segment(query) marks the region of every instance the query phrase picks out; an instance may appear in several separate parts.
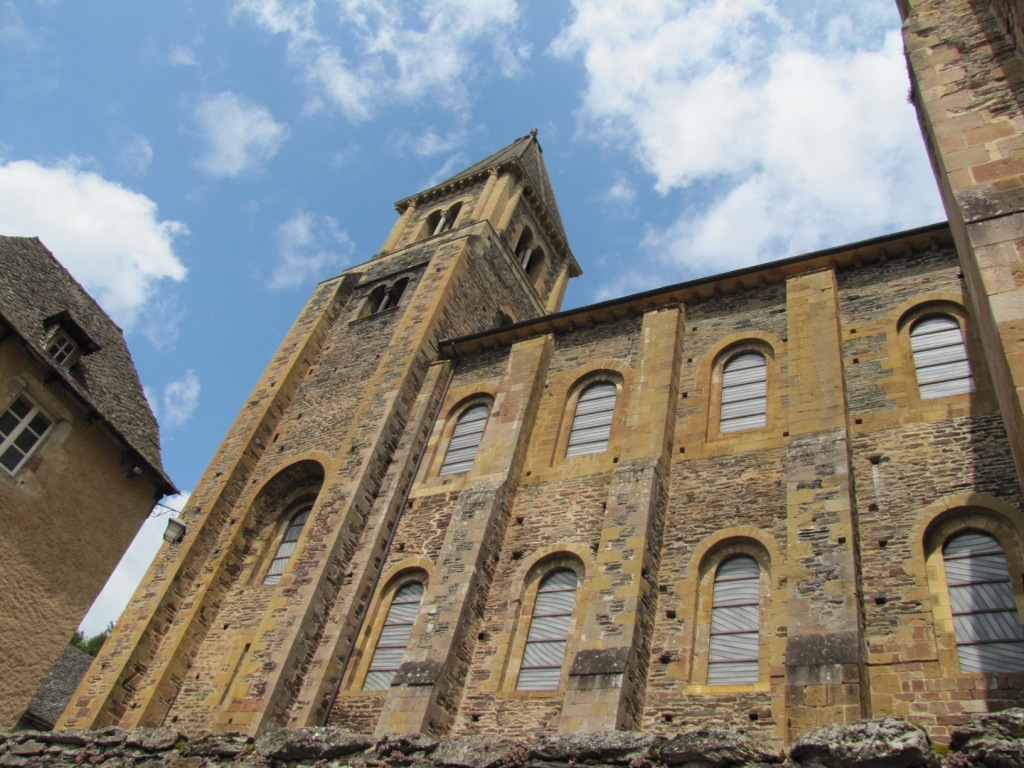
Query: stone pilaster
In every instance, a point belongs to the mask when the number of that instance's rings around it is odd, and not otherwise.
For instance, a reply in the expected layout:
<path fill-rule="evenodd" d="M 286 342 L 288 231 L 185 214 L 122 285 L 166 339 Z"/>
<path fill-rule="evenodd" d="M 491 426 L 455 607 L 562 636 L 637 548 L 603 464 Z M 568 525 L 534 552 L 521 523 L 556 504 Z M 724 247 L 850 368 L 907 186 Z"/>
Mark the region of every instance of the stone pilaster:
<path fill-rule="evenodd" d="M 787 280 L 789 436 L 786 452 L 788 576 L 785 688 L 789 735 L 820 724 L 852 721 L 865 716 L 867 698 L 858 568 L 855 547 L 854 505 L 846 415 L 837 290 L 833 271 L 824 269 Z"/>
<path fill-rule="evenodd" d="M 581 609 L 585 612 L 580 647 L 572 664 L 558 730 L 563 733 L 586 732 L 639 728 L 643 706 L 650 641 L 657 599 L 657 576 L 667 495 L 667 469 L 671 451 L 683 334 L 683 312 L 677 307 L 645 314 L 633 389 L 628 399 L 622 455 L 607 495 L 591 598 Z"/>
<path fill-rule="evenodd" d="M 546 336 L 514 344 L 509 355 L 507 373 L 498 392 L 473 470 L 477 481 L 462 490 L 448 526 L 438 559 L 438 566 L 428 587 L 409 641 L 408 650 L 385 701 L 377 728 L 378 735 L 393 733 L 413 733 L 444 734 L 456 712 L 471 650 L 476 640 L 475 627 L 481 615 L 506 527 L 508 512 L 533 425 L 553 347 L 552 337 Z"/>

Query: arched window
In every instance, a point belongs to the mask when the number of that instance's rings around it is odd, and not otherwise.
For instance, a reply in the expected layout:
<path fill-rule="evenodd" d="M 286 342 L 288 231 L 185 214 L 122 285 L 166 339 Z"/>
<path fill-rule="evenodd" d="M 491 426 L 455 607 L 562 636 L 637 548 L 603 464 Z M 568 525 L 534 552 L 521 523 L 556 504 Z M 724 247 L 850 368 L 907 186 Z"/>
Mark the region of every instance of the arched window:
<path fill-rule="evenodd" d="M 927 399 L 973 392 L 975 387 L 960 325 L 954 317 L 947 315 L 932 315 L 916 321 L 910 331 L 911 348 L 921 399 Z"/>
<path fill-rule="evenodd" d="M 273 559 L 270 564 L 264 579 L 264 585 L 277 585 L 292 555 L 305 523 L 311 510 L 311 506 L 306 506 L 294 515 L 290 520 Z"/>
<path fill-rule="evenodd" d="M 515 250 L 516 256 L 524 270 L 527 270 L 529 265 L 534 248 L 532 231 L 529 227 L 525 227 L 521 234 Z"/>
<path fill-rule="evenodd" d="M 544 260 L 543 251 L 535 244 L 531 228 L 525 227 L 521 234 L 515 250 L 516 256 L 523 269 L 532 280 L 536 281 L 540 273 Z"/>
<path fill-rule="evenodd" d="M 403 660 L 408 642 L 424 591 L 424 585 L 419 582 L 410 582 L 398 589 L 392 600 L 363 685 L 364 690 L 388 690 Z"/>
<path fill-rule="evenodd" d="M 961 672 L 1024 672 L 1024 638 L 1004 552 L 997 539 L 990 534 L 975 530 L 968 530 L 950 536 L 942 549 Z"/>
<path fill-rule="evenodd" d="M 758 678 L 760 607 L 760 567 L 754 558 L 741 555 L 726 559 L 717 569 L 714 582 L 707 680 L 709 685 L 740 685 L 756 683 Z"/>
<path fill-rule="evenodd" d="M 765 355 L 756 352 L 744 352 L 734 356 L 727 361 L 722 369 L 720 432 L 724 433 L 764 427 L 767 422 L 767 367 Z"/>
<path fill-rule="evenodd" d="M 560 569 L 551 573 L 544 578 L 539 587 L 527 637 L 517 685 L 517 690 L 558 690 L 576 598 L 578 576 L 572 569 Z"/>
<path fill-rule="evenodd" d="M 582 455 L 604 453 L 607 449 L 617 396 L 617 387 L 614 382 L 601 381 L 588 385 L 581 393 L 577 402 L 568 441 L 566 456 L 571 457 Z"/>
<path fill-rule="evenodd" d="M 468 407 L 460 416 L 451 437 L 439 474 L 444 475 L 464 473 L 469 471 L 473 466 L 487 422 L 489 414 L 489 408 L 485 403 Z"/>
<path fill-rule="evenodd" d="M 425 234 L 426 236 L 439 234 L 451 230 L 454 226 L 462 207 L 462 203 L 460 202 L 445 210 L 437 210 L 428 215 L 425 224 Z"/>

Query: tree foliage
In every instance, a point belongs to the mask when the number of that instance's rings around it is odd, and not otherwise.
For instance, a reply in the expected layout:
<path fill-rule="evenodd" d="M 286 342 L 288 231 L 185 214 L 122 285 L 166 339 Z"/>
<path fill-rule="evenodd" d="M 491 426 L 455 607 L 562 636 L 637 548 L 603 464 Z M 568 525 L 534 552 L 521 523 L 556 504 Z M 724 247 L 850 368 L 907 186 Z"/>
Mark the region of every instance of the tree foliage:
<path fill-rule="evenodd" d="M 94 657 L 96 656 L 113 628 L 112 621 L 105 630 L 87 639 L 79 629 L 74 632 L 70 642 L 75 647 Z"/>

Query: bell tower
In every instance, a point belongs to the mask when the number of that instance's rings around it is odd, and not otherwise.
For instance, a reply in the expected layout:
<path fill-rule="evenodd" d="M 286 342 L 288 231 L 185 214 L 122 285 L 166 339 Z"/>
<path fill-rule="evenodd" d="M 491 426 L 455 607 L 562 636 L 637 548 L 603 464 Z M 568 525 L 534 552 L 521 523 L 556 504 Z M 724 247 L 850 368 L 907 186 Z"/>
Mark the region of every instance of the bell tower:
<path fill-rule="evenodd" d="M 318 285 L 250 395 L 181 514 L 188 531 L 180 544 L 165 544 L 59 723 L 58 728 L 153 727 L 257 733 L 283 726 L 321 725 L 350 654 L 446 388 L 449 364 L 437 362 L 440 342 L 557 312 L 569 278 L 581 274 L 566 238 L 535 131 L 438 185 L 397 202 L 398 219 L 380 250 L 368 261 Z"/>

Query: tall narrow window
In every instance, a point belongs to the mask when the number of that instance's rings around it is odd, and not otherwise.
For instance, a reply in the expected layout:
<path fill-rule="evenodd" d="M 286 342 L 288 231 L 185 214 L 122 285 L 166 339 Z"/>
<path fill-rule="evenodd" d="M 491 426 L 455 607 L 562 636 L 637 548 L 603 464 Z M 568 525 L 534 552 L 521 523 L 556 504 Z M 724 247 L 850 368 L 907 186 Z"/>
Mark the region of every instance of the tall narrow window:
<path fill-rule="evenodd" d="M 919 320 L 911 327 L 910 340 L 921 399 L 927 399 L 973 392 L 975 387 L 960 326 L 956 319 L 948 315 L 934 315 Z"/>
<path fill-rule="evenodd" d="M 525 227 L 520 237 L 516 249 L 516 255 L 520 263 L 524 270 L 528 270 L 534 248 L 532 232 L 529 227 Z"/>
<path fill-rule="evenodd" d="M 943 554 L 961 671 L 966 672 L 1024 672 L 1024 636 L 1017 610 L 1004 552 L 995 537 L 975 529 L 952 535 L 944 545 Z"/>
<path fill-rule="evenodd" d="M 481 404 L 473 406 L 465 410 L 460 417 L 452 434 L 440 471 L 441 475 L 457 474 L 467 472 L 471 469 L 475 460 L 489 415 L 489 406 Z"/>
<path fill-rule="evenodd" d="M 18 470 L 31 455 L 52 425 L 52 420 L 34 403 L 25 396 L 17 396 L 14 401 L 0 416 L 0 465 L 12 474 Z"/>
<path fill-rule="evenodd" d="M 277 550 L 264 579 L 264 585 L 277 585 L 292 555 L 305 523 L 312 507 L 306 507 L 292 517 Z"/>
<path fill-rule="evenodd" d="M 714 584 L 708 670 L 708 685 L 739 685 L 756 683 L 758 678 L 760 606 L 760 567 L 750 556 L 736 556 L 725 560 L 717 569 Z"/>
<path fill-rule="evenodd" d="M 569 437 L 566 454 L 569 457 L 602 453 L 607 450 L 617 396 L 617 387 L 613 382 L 602 381 L 587 386 L 581 393 L 577 402 Z"/>
<path fill-rule="evenodd" d="M 411 582 L 401 587 L 394 595 L 363 686 L 364 690 L 388 690 L 402 662 L 424 590 L 423 583 Z"/>
<path fill-rule="evenodd" d="M 724 433 L 757 428 L 766 426 L 767 400 L 767 368 L 765 356 L 754 351 L 736 355 L 727 361 L 722 372 L 720 432 Z"/>
<path fill-rule="evenodd" d="M 518 690 L 558 690 L 567 644 L 568 635 L 575 604 L 578 579 L 576 573 L 569 569 L 556 570 L 544 578 L 539 587 L 526 643 L 517 686 Z"/>

